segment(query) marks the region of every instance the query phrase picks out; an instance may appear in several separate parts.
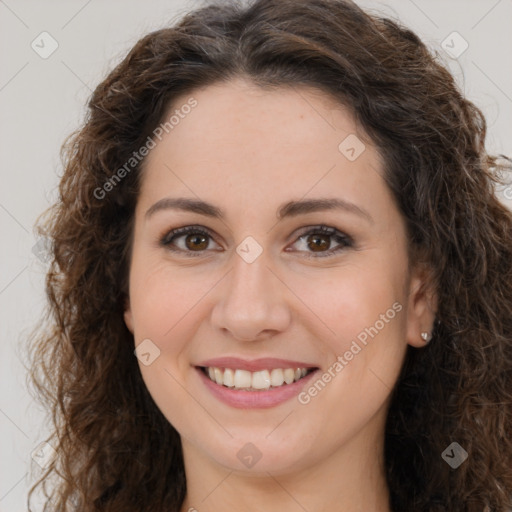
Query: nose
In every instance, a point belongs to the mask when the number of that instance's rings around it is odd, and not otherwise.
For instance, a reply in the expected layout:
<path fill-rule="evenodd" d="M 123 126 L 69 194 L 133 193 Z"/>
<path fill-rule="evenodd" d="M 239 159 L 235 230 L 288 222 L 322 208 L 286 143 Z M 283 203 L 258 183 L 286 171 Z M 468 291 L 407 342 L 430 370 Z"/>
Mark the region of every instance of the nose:
<path fill-rule="evenodd" d="M 213 327 L 229 334 L 238 341 L 255 341 L 271 337 L 285 330 L 290 322 L 290 310 L 286 301 L 286 293 L 287 287 L 270 267 L 264 251 L 254 262 L 248 263 L 236 253 L 233 256 L 233 267 L 223 281 L 222 287 L 217 288 L 218 297 L 213 308 L 212 315 Z"/>

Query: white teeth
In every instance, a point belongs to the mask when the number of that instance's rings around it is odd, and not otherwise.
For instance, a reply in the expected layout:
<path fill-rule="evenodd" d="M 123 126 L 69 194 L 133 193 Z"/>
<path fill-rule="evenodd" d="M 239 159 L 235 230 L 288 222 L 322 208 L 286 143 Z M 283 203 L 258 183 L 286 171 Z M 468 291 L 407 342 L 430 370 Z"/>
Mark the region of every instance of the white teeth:
<path fill-rule="evenodd" d="M 303 368 L 293 368 L 265 370 L 254 372 L 238 369 L 234 370 L 229 368 L 223 369 L 215 367 L 208 367 L 206 372 L 210 379 L 220 385 L 237 389 L 267 390 L 273 387 L 278 387 L 284 384 L 290 384 L 302 378 L 307 375 L 309 369 Z"/>
<path fill-rule="evenodd" d="M 264 370 L 262 371 L 254 372 L 252 375 L 252 388 L 257 389 L 269 389 L 271 384 L 270 374 L 268 370 Z"/>
<path fill-rule="evenodd" d="M 281 369 L 273 369 L 270 374 L 271 385 L 274 387 L 281 386 L 285 380 L 283 370 Z"/>
<path fill-rule="evenodd" d="M 247 388 L 251 387 L 252 377 L 251 372 L 244 370 L 237 369 L 234 374 L 234 388 Z"/>
<path fill-rule="evenodd" d="M 284 377 L 284 382 L 285 380 L 286 384 L 291 384 L 295 379 L 295 371 L 291 368 L 287 368 L 289 369 L 285 369 L 283 373 Z"/>
<path fill-rule="evenodd" d="M 235 386 L 234 381 L 234 374 L 233 370 L 229 369 L 225 369 L 223 379 L 223 384 L 228 387 L 233 387 Z"/>
<path fill-rule="evenodd" d="M 222 385 L 223 383 L 223 372 L 218 368 L 214 368 L 215 379 L 216 383 Z"/>

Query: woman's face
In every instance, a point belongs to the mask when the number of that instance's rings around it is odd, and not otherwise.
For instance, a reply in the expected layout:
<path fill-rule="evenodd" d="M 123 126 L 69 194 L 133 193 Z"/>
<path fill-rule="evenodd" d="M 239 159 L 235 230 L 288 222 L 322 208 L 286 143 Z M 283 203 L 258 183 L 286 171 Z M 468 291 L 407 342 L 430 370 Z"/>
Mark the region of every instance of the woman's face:
<path fill-rule="evenodd" d="M 382 165 L 375 148 L 360 133 L 348 111 L 316 90 L 283 88 L 268 92 L 240 80 L 203 88 L 178 99 L 172 108 L 180 113 L 147 156 L 136 210 L 129 293 L 125 320 L 134 337 L 142 377 L 157 406 L 182 437 L 185 459 L 200 464 L 219 464 L 233 470 L 278 474 L 309 467 L 332 457 L 375 457 L 375 448 L 381 442 L 390 394 L 400 371 L 407 345 L 423 346 L 420 333 L 432 327 L 433 315 L 419 289 L 424 276 L 414 269 L 408 274 L 405 224 L 384 181 Z M 324 208 L 319 201 L 339 201 L 339 207 Z M 190 233 L 172 235 L 172 230 L 192 226 Z M 194 108 L 182 108 L 192 97 L 197 101 Z M 209 366 L 214 382 L 206 374 Z"/>

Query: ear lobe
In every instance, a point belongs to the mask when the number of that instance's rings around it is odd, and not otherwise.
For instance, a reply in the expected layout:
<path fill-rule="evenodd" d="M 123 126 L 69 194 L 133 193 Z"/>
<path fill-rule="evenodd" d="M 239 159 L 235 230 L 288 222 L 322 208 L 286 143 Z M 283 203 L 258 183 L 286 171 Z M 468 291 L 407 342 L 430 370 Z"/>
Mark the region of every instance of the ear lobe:
<path fill-rule="evenodd" d="M 127 327 L 132 334 L 134 333 L 133 322 L 133 316 L 129 302 L 129 300 L 127 297 L 125 304 L 124 317 L 124 321 Z"/>
<path fill-rule="evenodd" d="M 436 313 L 438 306 L 438 297 L 433 285 L 432 278 L 432 272 L 424 266 L 415 269 L 410 280 L 407 313 L 407 343 L 416 347 L 425 347 L 425 341 L 420 334 L 425 331 L 430 335 L 433 331 Z"/>

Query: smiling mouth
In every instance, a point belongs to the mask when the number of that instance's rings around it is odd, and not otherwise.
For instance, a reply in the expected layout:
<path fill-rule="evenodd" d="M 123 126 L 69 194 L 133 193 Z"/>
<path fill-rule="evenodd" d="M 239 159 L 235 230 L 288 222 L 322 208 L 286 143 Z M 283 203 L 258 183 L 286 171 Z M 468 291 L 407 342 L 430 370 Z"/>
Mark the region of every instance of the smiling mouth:
<path fill-rule="evenodd" d="M 264 391 L 284 387 L 300 380 L 309 374 L 317 370 L 317 368 L 291 368 L 264 370 L 254 372 L 238 369 L 211 367 L 198 367 L 209 379 L 219 385 L 236 390 L 253 391 Z"/>

